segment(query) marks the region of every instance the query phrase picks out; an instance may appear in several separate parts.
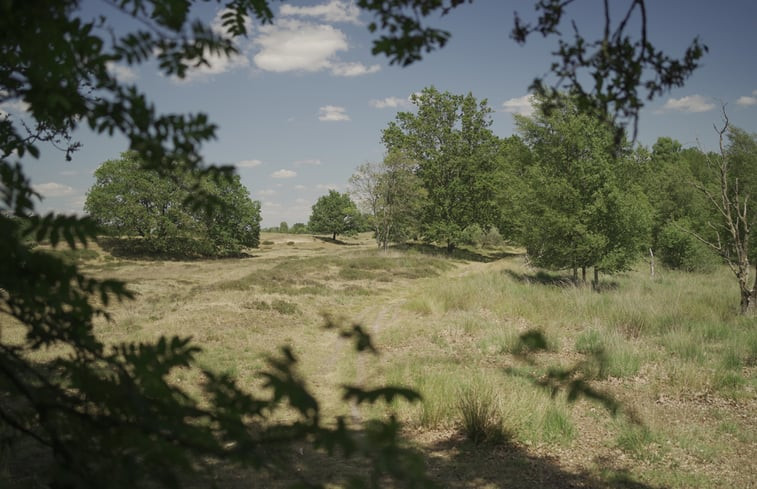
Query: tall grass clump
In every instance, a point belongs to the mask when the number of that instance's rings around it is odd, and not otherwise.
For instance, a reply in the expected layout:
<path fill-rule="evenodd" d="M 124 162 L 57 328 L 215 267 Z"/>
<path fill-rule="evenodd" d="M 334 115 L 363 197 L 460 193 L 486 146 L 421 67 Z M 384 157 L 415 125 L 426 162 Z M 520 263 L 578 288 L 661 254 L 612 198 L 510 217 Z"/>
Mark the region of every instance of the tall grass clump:
<path fill-rule="evenodd" d="M 502 441 L 505 436 L 502 419 L 499 407 L 498 397 L 492 385 L 484 380 L 477 380 L 466 386 L 461 387 L 458 396 L 457 405 L 463 432 L 468 439 L 475 443 L 494 442 Z"/>
<path fill-rule="evenodd" d="M 585 331 L 578 336 L 575 343 L 576 351 L 589 357 L 593 372 L 584 372 L 594 378 L 603 379 L 608 377 L 621 378 L 632 377 L 639 372 L 645 354 L 638 351 L 638 342 L 632 343 L 621 334 L 615 331 L 609 330 L 602 331 L 592 328 Z"/>

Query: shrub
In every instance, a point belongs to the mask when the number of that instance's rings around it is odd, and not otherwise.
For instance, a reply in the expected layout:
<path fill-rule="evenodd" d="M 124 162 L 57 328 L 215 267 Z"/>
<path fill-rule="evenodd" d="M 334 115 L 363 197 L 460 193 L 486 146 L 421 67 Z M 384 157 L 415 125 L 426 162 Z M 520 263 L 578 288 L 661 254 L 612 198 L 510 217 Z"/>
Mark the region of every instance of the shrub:
<path fill-rule="evenodd" d="M 485 237 L 485 233 L 479 224 L 473 224 L 466 227 L 463 232 L 462 239 L 463 243 L 471 245 L 478 247 L 482 246 Z"/>
<path fill-rule="evenodd" d="M 494 248 L 502 246 L 504 242 L 504 240 L 496 226 L 491 226 L 489 230 L 483 237 L 482 243 L 484 247 L 490 248 Z"/>
<path fill-rule="evenodd" d="M 683 221 L 671 221 L 665 225 L 658 235 L 657 243 L 658 255 L 662 263 L 670 268 L 687 271 L 710 272 L 714 270 L 718 263 L 718 258 L 708 247 L 685 230 L 687 223 Z"/>

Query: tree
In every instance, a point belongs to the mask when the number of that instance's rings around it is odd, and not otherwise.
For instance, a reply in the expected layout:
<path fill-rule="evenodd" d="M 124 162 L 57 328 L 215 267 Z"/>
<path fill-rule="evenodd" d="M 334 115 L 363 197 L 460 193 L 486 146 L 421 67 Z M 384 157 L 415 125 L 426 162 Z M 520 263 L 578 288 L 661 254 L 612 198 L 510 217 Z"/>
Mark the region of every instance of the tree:
<path fill-rule="evenodd" d="M 303 223 L 298 222 L 298 223 L 293 224 L 291 229 L 290 231 L 295 234 L 303 234 L 307 233 L 307 226 Z"/>
<path fill-rule="evenodd" d="M 137 153 L 129 152 L 121 155 L 121 159 L 105 161 L 94 173 L 96 181 L 88 191 L 84 209 L 92 218 L 106 230 L 117 235 L 137 235 L 150 241 L 158 242 L 167 237 L 190 236 L 198 231 L 195 220 L 183 209 L 183 203 L 189 193 L 177 181 L 163 178 L 155 171 L 143 169 Z"/>
<path fill-rule="evenodd" d="M 479 103 L 470 93 L 466 96 L 439 92 L 435 87 L 427 87 L 419 94 L 414 94 L 410 99 L 418 108 L 417 113 L 400 112 L 383 132 L 382 139 L 389 153 L 403 153 L 416 162 L 415 172 L 422 182 L 428 196 L 422 212 L 422 232 L 426 240 L 445 242 L 449 251 L 462 239 L 464 229 L 469 225 L 475 223 L 487 228 L 494 223 L 497 212 L 495 197 L 495 184 L 491 178 L 496 164 L 497 139 L 490 130 L 492 112 L 485 100 Z"/>
<path fill-rule="evenodd" d="M 240 252 L 241 247 L 257 247 L 259 243 L 260 223 L 260 204 L 252 201 L 247 190 L 236 175 L 229 178 L 215 179 L 192 172 L 171 179 L 163 177 L 155 170 L 145 168 L 138 155 L 133 152 L 126 152 L 117 160 L 108 160 L 95 171 L 96 182 L 88 192 L 85 209 L 95 221 L 106 229 L 121 235 L 139 235 L 151 249 L 157 252 L 221 255 Z M 225 209 L 222 213 L 217 206 L 198 208 L 189 204 L 190 190 L 195 180 L 205 194 L 218 200 Z"/>
<path fill-rule="evenodd" d="M 750 276 L 750 259 L 754 252 L 752 248 L 752 226 L 755 221 L 754 206 L 751 202 L 757 180 L 757 139 L 738 129 L 731 129 L 727 113 L 723 107 L 723 126 L 716 129 L 719 143 L 719 152 L 708 154 L 706 162 L 716 184 L 712 186 L 696 182 L 695 187 L 704 194 L 717 213 L 719 220 L 709 223 L 714 233 L 714 240 L 693 231 L 689 231 L 698 239 L 707 245 L 725 260 L 737 279 L 740 293 L 740 314 L 750 314 L 754 312 L 757 299 L 757 275 L 754 280 Z"/>
<path fill-rule="evenodd" d="M 154 343 L 103 345 L 94 334 L 92 319 L 104 314 L 110 300 L 128 300 L 132 295 L 121 282 L 89 278 L 72 265 L 27 244 L 43 240 L 75 248 L 95 238 L 98 228 L 90 218 L 36 214 L 32 187 L 21 158 L 38 158 L 42 149 L 61 148 L 68 159 L 79 146 L 71 137 L 75 128 L 85 125 L 100 133 L 122 134 L 145 166 L 170 179 L 189 171 L 231 179 L 232 168 L 204 168 L 199 147 L 215 137 L 215 126 L 203 115 L 161 114 L 138 88 L 117 80 L 108 69 L 109 63 L 141 64 L 154 62 L 162 74 L 183 77 L 190 66 L 208 65 L 212 55 L 232 55 L 238 51 L 233 38 L 245 34 L 248 17 L 267 24 L 273 20 L 268 0 L 229 0 L 222 18 L 224 33 L 215 32 L 206 22 L 190 22 L 193 0 L 127 0 L 107 3 L 135 21 L 116 25 L 106 14 L 90 21 L 79 17 L 80 0 L 11 0 L 0 3 L 0 101 L 23 101 L 29 105 L 30 125 L 7 116 L 0 119 L 0 282 L 0 314 L 21 324 L 27 332 L 22 343 L 0 342 L 0 412 L 4 433 L 35 443 L 51 455 L 50 487 L 131 487 L 156 484 L 179 486 L 179 475 L 192 470 L 207 459 L 224 459 L 259 467 L 277 462 L 265 447 L 288 440 L 310 440 L 317 445 L 361 452 L 374 460 L 374 482 L 385 470 L 419 484 L 411 455 L 397 446 L 397 426 L 393 419 L 366 427 L 368 436 L 353 438 L 343 424 L 327 425 L 319 415 L 318 404 L 292 369 L 296 359 L 285 349 L 260 375 L 266 380 L 270 397 L 256 398 L 241 391 L 230 378 L 206 372 L 202 404 L 166 380 L 173 369 L 194 365 L 197 348 L 185 338 L 163 338 Z M 378 17 L 368 28 L 387 32 L 374 43 L 374 53 L 385 53 L 393 63 L 407 65 L 421 58 L 421 53 L 443 46 L 450 34 L 421 24 L 428 15 L 449 12 L 464 0 L 358 0 L 358 5 Z M 638 110 L 643 104 L 634 92 L 640 84 L 634 73 L 653 73 L 658 77 L 646 86 L 656 91 L 680 85 L 701 52 L 687 53 L 683 63 L 663 57 L 628 57 L 626 51 L 608 43 L 600 64 L 585 56 L 574 65 L 591 70 L 587 79 L 601 81 L 607 71 L 629 81 L 615 93 L 600 89 L 589 94 L 606 108 Z M 537 7 L 550 8 L 533 29 L 516 24 L 517 35 L 536 30 L 555 34 L 567 2 L 538 2 Z M 402 395 L 414 399 L 413 393 L 395 388 L 368 392 L 348 387 L 346 397 L 362 402 Z M 201 208 L 219 205 L 197 180 L 191 189 L 191 200 Z M 299 415 L 293 424 L 282 424 L 269 418 L 284 401 Z M 68 353 L 42 365 L 29 359 L 36 350 L 49 347 Z M 644 53 L 655 52 L 646 39 L 646 17 L 640 23 Z M 361 346 L 370 345 L 359 327 L 346 332 L 356 338 Z M 633 36 L 618 36 L 618 41 L 633 42 Z"/>
<path fill-rule="evenodd" d="M 703 271 L 714 267 L 719 260 L 707 247 L 681 228 L 693 230 L 703 236 L 711 237 L 711 230 L 707 224 L 713 217 L 712 209 L 703 194 L 692 192 L 692 183 L 696 181 L 706 185 L 711 185 L 711 176 L 701 171 L 706 157 L 702 152 L 695 148 L 684 149 L 679 142 L 662 136 L 653 144 L 651 153 L 645 148 L 638 148 L 634 156 L 636 161 L 629 166 L 623 177 L 624 181 L 637 183 L 642 186 L 653 209 L 652 244 L 654 252 L 666 266 L 691 271 L 698 270 Z"/>
<path fill-rule="evenodd" d="M 259 246 L 260 236 L 261 207 L 260 202 L 251 200 L 248 189 L 241 183 L 239 175 L 234 175 L 230 178 L 203 178 L 203 185 L 208 195 L 218 199 L 221 205 L 214 207 L 196 209 L 188 208 L 195 213 L 204 226 L 205 235 L 213 245 L 215 253 L 220 255 L 238 253 L 242 247 L 255 248 Z"/>
<path fill-rule="evenodd" d="M 281 233 L 288 233 L 290 229 L 289 228 L 288 224 L 286 221 L 282 221 L 279 226 L 277 230 Z"/>
<path fill-rule="evenodd" d="M 360 166 L 350 179 L 350 184 L 354 190 L 353 194 L 358 195 L 358 201 L 369 214 L 378 246 L 386 250 L 389 242 L 399 242 L 417 234 L 420 218 L 426 195 L 420 180 L 414 173 L 415 163 L 401 153 L 396 152 L 386 156 L 382 163 L 376 164 L 367 163 Z"/>
<path fill-rule="evenodd" d="M 572 269 L 575 280 L 580 268 L 584 282 L 586 268 L 593 266 L 597 283 L 599 270 L 609 273 L 626 269 L 637 259 L 643 245 L 648 244 L 651 221 L 651 210 L 645 196 L 639 187 L 631 185 L 623 186 L 617 177 L 623 166 L 618 161 L 627 156 L 615 146 L 612 128 L 600 120 L 580 112 L 577 105 L 564 102 L 559 107 L 547 113 L 539 106 L 533 118 L 518 116 L 516 120 L 518 131 L 533 153 L 532 165 L 523 174 L 529 191 L 525 193 L 523 209 L 527 214 L 521 232 L 530 258 L 537 265 L 558 269 Z"/>
<path fill-rule="evenodd" d="M 347 193 L 342 194 L 334 190 L 330 190 L 328 195 L 321 196 L 312 207 L 312 212 L 308 224 L 308 228 L 311 232 L 320 233 L 328 233 L 332 234 L 332 239 L 336 241 L 336 236 L 340 234 L 351 234 L 357 232 L 358 226 L 359 212 L 356 206 Z"/>

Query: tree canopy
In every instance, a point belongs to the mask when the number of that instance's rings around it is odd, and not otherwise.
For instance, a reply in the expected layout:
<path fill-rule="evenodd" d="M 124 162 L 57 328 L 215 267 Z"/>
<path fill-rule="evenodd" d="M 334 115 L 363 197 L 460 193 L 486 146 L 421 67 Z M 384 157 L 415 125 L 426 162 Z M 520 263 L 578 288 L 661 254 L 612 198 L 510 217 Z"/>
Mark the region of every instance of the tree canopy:
<path fill-rule="evenodd" d="M 327 233 L 332 234 L 332 239 L 336 240 L 336 236 L 342 234 L 352 234 L 358 232 L 360 214 L 355 204 L 347 193 L 342 194 L 334 190 L 329 190 L 328 194 L 320 197 L 312 207 L 312 212 L 307 226 L 310 231 L 316 233 Z"/>
<path fill-rule="evenodd" d="M 489 128 L 491 124 L 491 110 L 485 100 L 478 102 L 472 94 L 458 95 L 439 91 L 433 87 L 427 87 L 419 94 L 411 95 L 411 100 L 418 108 L 417 113 L 400 112 L 383 132 L 382 139 L 389 153 L 405 154 L 416 162 L 415 174 L 419 177 L 427 194 L 422 211 L 421 229 L 424 238 L 430 241 L 445 242 L 450 250 L 461 241 L 463 231 L 467 226 L 475 223 L 487 228 L 494 223 L 497 210 L 495 198 L 494 181 L 491 177 L 496 163 L 497 139 Z"/>
<path fill-rule="evenodd" d="M 156 252 L 183 255 L 223 255 L 240 252 L 243 247 L 257 247 L 259 243 L 260 225 L 260 204 L 251 200 L 248 191 L 241 183 L 237 175 L 227 178 L 214 180 L 207 176 L 199 177 L 201 186 L 208 195 L 216 198 L 225 209 L 224 213 L 216 206 L 205 208 L 193 206 L 188 203 L 190 195 L 189 190 L 197 176 L 193 173 L 183 175 L 179 178 L 165 178 L 154 170 L 144 168 L 136 152 L 124 153 L 120 159 L 105 161 L 95 172 L 96 180 L 86 197 L 85 209 L 95 221 L 112 234 L 127 236 L 135 235 L 142 238 L 148 249 Z"/>
<path fill-rule="evenodd" d="M 638 257 L 642 247 L 648 244 L 651 221 L 651 209 L 640 187 L 625 185 L 619 178 L 620 160 L 628 157 L 627 150 L 615 146 L 612 128 L 606 123 L 580 111 L 576 103 L 563 102 L 559 108 L 547 112 L 540 106 L 533 118 L 517 117 L 517 130 L 534 153 L 531 165 L 526 170 L 525 177 L 528 183 L 523 206 L 524 218 L 521 233 L 529 255 L 535 264 L 549 268 L 577 270 L 593 266 L 597 270 L 610 272 L 627 269 Z"/>

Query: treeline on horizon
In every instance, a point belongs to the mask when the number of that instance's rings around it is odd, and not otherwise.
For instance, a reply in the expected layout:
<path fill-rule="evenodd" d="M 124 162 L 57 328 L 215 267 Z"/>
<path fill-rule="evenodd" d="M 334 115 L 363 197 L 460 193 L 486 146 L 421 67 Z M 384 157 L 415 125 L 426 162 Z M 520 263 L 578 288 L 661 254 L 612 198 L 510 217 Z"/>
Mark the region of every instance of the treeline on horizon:
<path fill-rule="evenodd" d="M 728 159 L 729 178 L 739 186 L 735 190 L 747 195 L 757 186 L 757 137 L 739 128 L 728 127 L 722 153 L 707 153 L 698 148 L 686 148 L 670 137 L 661 137 L 649 148 L 619 137 L 616 127 L 585 113 L 567 96 L 556 107 L 549 99 L 536 97 L 533 116 L 516 115 L 516 134 L 503 139 L 491 132 L 492 108 L 472 95 L 456 95 L 429 87 L 411 97 L 417 111 L 398 113 L 380 135 L 387 152 L 383 161 L 361 164 L 350 179 L 349 191 L 343 194 L 333 190 L 319 198 L 308 221 L 263 228 L 265 232 L 344 235 L 372 231 L 380 247 L 413 239 L 445 246 L 450 251 L 461 245 L 498 246 L 504 242 L 525 248 L 530 263 L 552 270 L 571 270 L 575 279 L 586 281 L 587 270 L 593 268 L 594 275 L 624 271 L 649 254 L 668 267 L 690 271 L 707 271 L 718 265 L 729 251 L 722 213 L 712 200 L 721 190 L 718 162 Z M 166 236 L 185 228 L 192 234 L 212 236 L 206 254 L 237 252 L 244 246 L 258 246 L 260 230 L 260 204 L 252 201 L 238 179 L 225 186 L 206 184 L 222 200 L 237 210 L 221 219 L 208 212 L 181 215 L 179 205 L 166 202 L 165 195 L 146 206 L 143 199 L 133 206 L 124 206 L 123 196 L 101 195 L 104 184 L 113 185 L 112 170 L 104 181 L 105 169 L 116 164 L 109 160 L 97 171 L 98 181 L 88 194 L 87 210 L 104 227 L 122 234 L 146 237 L 158 231 L 161 243 L 168 243 Z M 123 171 L 132 174 L 139 171 L 132 155 L 124 155 L 129 162 Z M 151 176 L 144 184 L 152 188 L 160 188 Z M 131 209 L 129 218 L 117 216 Z M 129 182 L 129 192 L 139 186 Z M 138 216 L 144 217 L 140 228 Z"/>
<path fill-rule="evenodd" d="M 595 274 L 624 271 L 650 252 L 668 267 L 690 271 L 709 271 L 729 255 L 729 222 L 724 222 L 723 211 L 713 201 L 721 192 L 722 162 L 726 161 L 728 192 L 749 207 L 748 220 L 755 220 L 748 196 L 757 186 L 757 136 L 735 127 L 724 128 L 721 153 L 705 152 L 698 148 L 686 148 L 670 137 L 661 137 L 649 148 L 619 137 L 615 126 L 581 111 L 569 96 L 556 106 L 537 96 L 532 117 L 516 115 L 516 134 L 500 139 L 490 130 L 492 109 L 471 94 L 456 95 L 429 87 L 412 97 L 416 112 L 400 112 L 381 134 L 387 155 L 382 162 L 362 164 L 350 180 L 350 194 L 362 212 L 360 224 L 373 230 L 380 246 L 415 238 L 444 245 L 451 250 L 462 244 L 482 245 L 502 238 L 525 249 L 532 264 L 549 269 L 572 270 L 575 279 L 593 267 Z"/>

